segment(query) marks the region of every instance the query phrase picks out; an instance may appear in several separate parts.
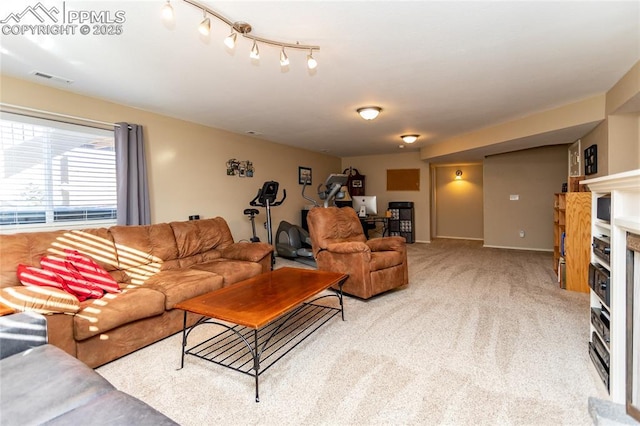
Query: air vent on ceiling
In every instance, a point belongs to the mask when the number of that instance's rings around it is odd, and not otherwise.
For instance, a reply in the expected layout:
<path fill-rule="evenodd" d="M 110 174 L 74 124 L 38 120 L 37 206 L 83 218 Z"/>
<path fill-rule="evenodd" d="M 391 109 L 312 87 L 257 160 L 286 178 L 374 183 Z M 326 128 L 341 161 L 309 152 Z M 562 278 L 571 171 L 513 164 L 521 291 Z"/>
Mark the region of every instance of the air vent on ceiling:
<path fill-rule="evenodd" d="M 62 77 L 56 76 L 49 74 L 37 71 L 34 71 L 30 73 L 37 77 L 57 82 L 69 84 L 73 83 L 73 80 Z"/>

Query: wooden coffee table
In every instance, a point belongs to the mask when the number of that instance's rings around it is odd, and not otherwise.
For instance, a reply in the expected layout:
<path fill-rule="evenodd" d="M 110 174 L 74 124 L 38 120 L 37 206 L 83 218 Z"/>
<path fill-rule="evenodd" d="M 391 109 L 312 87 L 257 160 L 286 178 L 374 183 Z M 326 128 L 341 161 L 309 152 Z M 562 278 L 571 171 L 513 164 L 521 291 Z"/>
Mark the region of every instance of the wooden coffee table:
<path fill-rule="evenodd" d="M 260 375 L 329 320 L 339 313 L 344 317 L 342 286 L 348 275 L 330 272 L 293 268 L 281 268 L 179 303 L 175 307 L 185 311 L 182 344 L 181 367 L 184 367 L 185 354 L 192 355 L 255 377 L 255 400 L 259 403 L 259 392 L 258 379 Z M 219 332 L 194 346 L 187 348 L 188 337 L 195 328 L 204 324 L 214 324 Z M 193 326 L 187 327 L 187 312 L 203 315 Z M 317 295 L 330 287 L 339 288 L 335 292 Z M 337 306 L 330 301 L 337 297 Z"/>

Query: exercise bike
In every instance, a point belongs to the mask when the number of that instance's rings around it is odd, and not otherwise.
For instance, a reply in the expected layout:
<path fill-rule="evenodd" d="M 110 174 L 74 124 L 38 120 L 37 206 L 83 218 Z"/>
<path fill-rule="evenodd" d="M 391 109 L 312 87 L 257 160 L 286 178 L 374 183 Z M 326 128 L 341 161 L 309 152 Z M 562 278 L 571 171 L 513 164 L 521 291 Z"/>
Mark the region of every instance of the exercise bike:
<path fill-rule="evenodd" d="M 279 187 L 279 183 L 275 181 L 266 181 L 253 199 L 248 203 L 252 206 L 262 207 L 266 209 L 267 222 L 265 224 L 267 231 L 267 238 L 269 244 L 273 245 L 272 234 L 271 207 L 275 207 L 281 205 L 286 198 L 286 190 L 283 188 L 283 197 L 278 201 L 276 200 Z M 275 257 L 272 256 L 272 268 L 275 263 Z M 255 226 L 253 230 L 255 237 Z"/>
<path fill-rule="evenodd" d="M 256 209 L 251 208 L 249 209 L 245 209 L 242 214 L 249 216 L 249 219 L 251 223 L 252 229 L 252 236 L 250 239 L 251 243 L 260 242 L 259 236 L 258 238 L 256 234 L 255 222 L 255 218 L 259 213 L 260 212 Z"/>

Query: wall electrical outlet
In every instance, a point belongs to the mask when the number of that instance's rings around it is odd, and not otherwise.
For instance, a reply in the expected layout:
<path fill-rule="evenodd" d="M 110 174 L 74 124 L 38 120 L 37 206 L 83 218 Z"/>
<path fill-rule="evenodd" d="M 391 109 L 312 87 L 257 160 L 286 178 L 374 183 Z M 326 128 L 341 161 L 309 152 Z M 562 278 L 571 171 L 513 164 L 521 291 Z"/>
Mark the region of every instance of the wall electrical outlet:
<path fill-rule="evenodd" d="M 512 201 L 516 201 L 519 200 L 519 195 L 517 194 L 511 194 L 509 199 Z"/>
<path fill-rule="evenodd" d="M 524 238 L 525 236 L 525 232 L 524 230 L 520 230 L 519 233 L 520 238 Z"/>

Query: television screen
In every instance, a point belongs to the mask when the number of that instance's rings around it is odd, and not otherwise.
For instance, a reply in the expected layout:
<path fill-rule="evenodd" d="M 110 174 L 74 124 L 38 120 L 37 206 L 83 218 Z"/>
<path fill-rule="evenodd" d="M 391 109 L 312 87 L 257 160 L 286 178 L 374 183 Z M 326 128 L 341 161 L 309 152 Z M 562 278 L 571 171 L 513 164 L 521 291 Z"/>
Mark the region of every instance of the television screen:
<path fill-rule="evenodd" d="M 361 206 L 365 207 L 367 215 L 373 215 L 373 216 L 377 215 L 377 201 L 376 196 L 352 196 L 353 203 L 353 207 L 358 214 L 361 210 Z"/>

